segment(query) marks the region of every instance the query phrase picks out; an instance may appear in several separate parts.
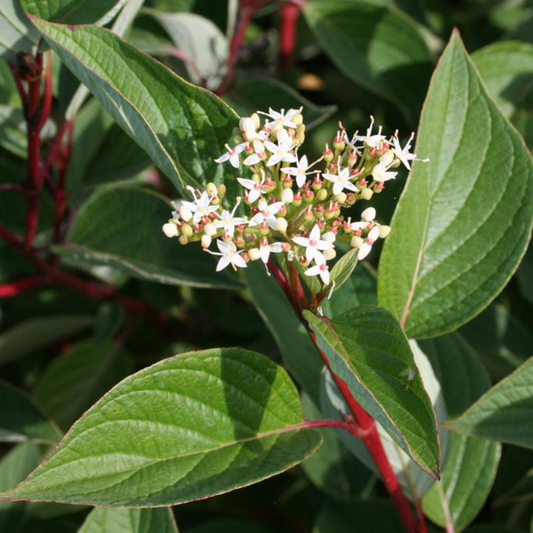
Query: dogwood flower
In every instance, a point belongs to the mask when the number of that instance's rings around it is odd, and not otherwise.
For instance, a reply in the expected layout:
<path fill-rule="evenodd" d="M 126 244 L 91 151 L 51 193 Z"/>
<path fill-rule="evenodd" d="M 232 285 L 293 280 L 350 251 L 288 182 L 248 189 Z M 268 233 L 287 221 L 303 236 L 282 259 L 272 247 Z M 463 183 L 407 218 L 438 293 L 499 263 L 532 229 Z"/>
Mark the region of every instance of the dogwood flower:
<path fill-rule="evenodd" d="M 359 249 L 358 258 L 359 260 L 363 260 L 370 252 L 374 243 L 379 237 L 380 228 L 376 224 L 370 231 L 367 237 L 364 241 L 362 245 Z"/>
<path fill-rule="evenodd" d="M 264 173 L 263 174 L 262 179 L 259 183 L 253 180 L 241 178 L 238 178 L 238 182 L 244 187 L 250 191 L 248 194 L 248 201 L 251 203 L 255 203 L 262 194 L 266 194 L 268 192 L 268 188 L 266 187 L 265 182 L 266 177 Z"/>
<path fill-rule="evenodd" d="M 325 285 L 329 285 L 330 281 L 330 274 L 328 266 L 325 262 L 318 263 L 312 267 L 308 268 L 305 272 L 305 276 L 320 276 L 321 280 Z"/>
<path fill-rule="evenodd" d="M 276 144 L 270 141 L 265 141 L 264 144 L 266 147 L 272 154 L 266 164 L 270 167 L 278 164 L 282 161 L 292 163 L 296 162 L 296 156 L 291 151 L 294 144 L 293 140 L 287 132 L 287 131 L 283 129 L 279 131 Z"/>
<path fill-rule="evenodd" d="M 267 238 L 263 237 L 262 241 L 261 239 L 259 250 L 262 261 L 266 264 L 269 262 L 270 253 L 281 253 L 283 250 L 283 243 L 279 242 L 269 243 Z"/>
<path fill-rule="evenodd" d="M 339 170 L 337 174 L 321 174 L 325 179 L 333 183 L 333 194 L 337 195 L 341 193 L 345 188 L 353 192 L 357 192 L 360 190 L 349 180 L 354 177 L 350 175 L 350 168 L 339 169 Z"/>
<path fill-rule="evenodd" d="M 220 220 L 213 223 L 216 229 L 222 228 L 223 230 L 228 236 L 233 237 L 236 226 L 241 225 L 246 223 L 245 219 L 241 217 L 235 217 L 235 213 L 237 209 L 240 204 L 241 198 L 239 197 L 236 204 L 231 212 L 223 210 L 221 214 L 216 213 Z"/>
<path fill-rule="evenodd" d="M 300 114 L 303 108 L 295 109 L 289 109 L 286 114 L 284 108 L 279 112 L 275 111 L 271 108 L 269 108 L 269 112 L 258 112 L 272 119 L 272 122 L 268 121 L 268 125 L 271 130 L 276 130 L 282 127 L 297 129 L 297 125 L 292 120 L 299 114 Z"/>
<path fill-rule="evenodd" d="M 430 159 L 418 159 L 416 155 L 410 152 L 411 148 L 411 143 L 413 140 L 415 135 L 413 132 L 405 145 L 402 149 L 398 136 L 396 132 L 393 138 L 393 146 L 392 150 L 396 156 L 404 165 L 410 171 L 410 161 L 418 160 L 426 162 Z"/>
<path fill-rule="evenodd" d="M 293 237 L 292 240 L 297 244 L 305 248 L 306 249 L 305 254 L 307 260 L 310 261 L 314 260 L 317 262 L 327 262 L 322 252 L 324 250 L 334 248 L 334 243 L 321 239 L 321 231 L 319 225 L 316 223 L 311 231 L 308 238 L 304 237 Z"/>
<path fill-rule="evenodd" d="M 255 139 L 252 144 L 254 152 L 246 158 L 242 163 L 247 166 L 255 165 L 261 162 L 266 160 L 267 156 L 264 145 L 262 141 Z"/>
<path fill-rule="evenodd" d="M 395 178 L 398 172 L 393 172 L 388 170 L 391 166 L 387 166 L 381 162 L 376 165 L 372 171 L 372 176 L 374 180 L 381 183 Z"/>
<path fill-rule="evenodd" d="M 235 168 L 239 168 L 240 163 L 239 156 L 248 146 L 248 142 L 238 144 L 235 148 L 231 148 L 227 143 L 225 146 L 228 150 L 228 151 L 217 159 L 216 158 L 214 162 L 221 163 L 225 162 L 229 160 L 230 164 Z"/>
<path fill-rule="evenodd" d="M 270 228 L 275 230 L 277 221 L 275 215 L 286 205 L 282 202 L 276 202 L 272 204 L 268 204 L 263 198 L 259 203 L 259 211 L 250 221 L 249 226 L 251 227 L 258 226 L 264 223 L 266 223 Z"/>
<path fill-rule="evenodd" d="M 308 163 L 308 159 L 306 155 L 305 155 L 296 161 L 296 167 L 281 168 L 281 171 L 294 177 L 296 181 L 298 187 L 302 188 L 306 181 L 306 176 L 314 172 L 309 172 L 309 169 L 319 162 L 323 159 L 323 157 L 311 164 Z"/>
<path fill-rule="evenodd" d="M 377 214 L 375 208 L 370 207 L 366 209 L 361 213 L 361 217 L 362 221 L 358 222 L 351 223 L 350 228 L 353 231 L 361 231 L 367 228 L 370 224 L 374 223 Z"/>
<path fill-rule="evenodd" d="M 246 263 L 240 254 L 244 251 L 237 251 L 236 245 L 232 242 L 226 242 L 219 239 L 217 242 L 217 246 L 221 253 L 216 252 L 212 252 L 206 249 L 206 251 L 212 255 L 221 256 L 216 268 L 217 272 L 222 270 L 231 264 L 234 270 L 238 268 L 245 268 L 247 267 Z"/>
<path fill-rule="evenodd" d="M 194 202 L 183 201 L 181 202 L 180 213 L 183 211 L 187 210 L 193 214 L 192 218 L 195 224 L 198 224 L 204 217 L 208 217 L 212 213 L 218 210 L 218 206 L 211 205 L 212 199 L 206 191 L 203 191 L 199 198 L 196 195 L 194 188 L 188 185 L 187 189 L 190 190 L 194 198 Z"/>

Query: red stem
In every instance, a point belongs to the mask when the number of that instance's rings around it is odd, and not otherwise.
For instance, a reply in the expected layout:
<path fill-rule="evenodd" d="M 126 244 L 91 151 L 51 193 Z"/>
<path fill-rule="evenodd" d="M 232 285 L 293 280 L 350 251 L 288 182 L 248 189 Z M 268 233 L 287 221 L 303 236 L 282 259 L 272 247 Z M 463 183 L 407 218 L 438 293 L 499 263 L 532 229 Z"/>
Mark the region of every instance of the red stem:
<path fill-rule="evenodd" d="M 37 287 L 41 286 L 47 282 L 47 277 L 40 275 L 24 279 L 13 282 L 0 285 L 0 299 L 8 298 L 17 296 L 25 292 Z"/>
<path fill-rule="evenodd" d="M 269 268 L 289 299 L 300 319 L 306 328 L 326 366 L 334 379 L 338 388 L 350 409 L 358 435 L 363 441 L 370 453 L 382 477 L 384 483 L 398 511 L 407 530 L 411 533 L 428 533 L 424 518 L 420 518 L 420 525 L 417 525 L 413 512 L 397 478 L 384 449 L 375 421 L 359 404 L 344 381 L 332 371 L 330 363 L 325 353 L 318 347 L 316 335 L 309 327 L 308 323 L 302 316 L 302 309 L 309 308 L 295 264 L 289 262 L 289 280 L 273 260 L 268 263 Z"/>
<path fill-rule="evenodd" d="M 296 46 L 297 30 L 297 23 L 300 13 L 300 7 L 293 4 L 288 4 L 282 7 L 281 12 L 282 22 L 280 40 L 280 52 L 282 69 L 287 70 L 292 67 Z"/>

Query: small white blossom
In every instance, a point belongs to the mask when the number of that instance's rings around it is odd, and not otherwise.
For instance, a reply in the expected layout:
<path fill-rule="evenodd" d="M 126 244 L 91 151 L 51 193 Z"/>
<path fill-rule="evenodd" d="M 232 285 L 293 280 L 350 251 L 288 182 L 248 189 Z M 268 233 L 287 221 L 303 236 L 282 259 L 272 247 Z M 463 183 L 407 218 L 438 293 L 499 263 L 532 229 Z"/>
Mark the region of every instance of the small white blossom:
<path fill-rule="evenodd" d="M 296 162 L 296 156 L 291 151 L 294 144 L 293 140 L 287 132 L 288 131 L 281 129 L 278 134 L 277 144 L 273 143 L 270 141 L 265 141 L 264 144 L 266 147 L 272 154 L 266 164 L 270 167 L 278 164 L 282 161 L 292 163 Z"/>
<path fill-rule="evenodd" d="M 269 243 L 267 238 L 265 236 L 261 241 L 259 250 L 262 261 L 267 264 L 271 253 L 281 253 L 283 250 L 283 244 L 280 242 L 273 243 Z"/>
<path fill-rule="evenodd" d="M 330 281 L 330 274 L 329 269 L 325 262 L 321 262 L 310 268 L 305 271 L 305 276 L 320 276 L 321 280 L 325 285 L 329 285 Z"/>
<path fill-rule="evenodd" d="M 244 251 L 237 251 L 236 245 L 232 242 L 226 242 L 219 239 L 216 242 L 220 253 L 205 250 L 212 255 L 222 256 L 218 262 L 216 270 L 217 272 L 222 270 L 231 264 L 234 270 L 238 268 L 245 268 L 247 267 L 246 263 L 240 254 Z"/>
<path fill-rule="evenodd" d="M 296 129 L 298 125 L 293 122 L 293 120 L 296 116 L 302 112 L 302 108 L 298 109 L 289 109 L 286 114 L 284 108 L 279 112 L 275 111 L 271 108 L 269 108 L 269 113 L 259 112 L 259 113 L 268 117 L 272 119 L 272 122 L 268 122 L 268 125 L 271 130 L 276 130 L 280 128 L 280 127 L 284 127 Z"/>
<path fill-rule="evenodd" d="M 404 165 L 410 171 L 410 161 L 418 160 L 426 162 L 430 160 L 428 159 L 421 160 L 417 158 L 415 154 L 411 153 L 411 144 L 414 138 L 415 133 L 412 133 L 405 146 L 402 148 L 398 137 L 397 132 L 393 138 L 393 146 L 392 150 L 396 156 Z"/>
<path fill-rule="evenodd" d="M 306 155 L 305 155 L 296 161 L 296 167 L 281 168 L 281 171 L 294 177 L 296 181 L 298 187 L 302 188 L 306 181 L 306 176 L 314 172 L 308 170 L 323 159 L 323 158 L 318 159 L 318 160 L 311 164 L 308 163 L 308 159 Z"/>
<path fill-rule="evenodd" d="M 350 176 L 350 168 L 339 169 L 338 174 L 323 174 L 323 177 L 327 180 L 333 183 L 333 194 L 336 195 L 340 194 L 345 188 L 353 192 L 357 192 L 360 190 L 349 180 L 356 176 Z"/>
<path fill-rule="evenodd" d="M 172 238 L 178 236 L 178 229 L 175 223 L 167 223 L 162 226 L 162 229 L 164 233 L 168 238 Z"/>
<path fill-rule="evenodd" d="M 248 179 L 238 178 L 238 182 L 244 187 L 250 191 L 248 194 L 248 200 L 251 204 L 256 202 L 262 194 L 267 194 L 268 190 L 265 184 L 265 175 L 263 172 L 262 181 L 258 182 Z"/>
<path fill-rule="evenodd" d="M 228 151 L 217 159 L 216 158 L 214 162 L 221 163 L 225 162 L 229 160 L 230 164 L 235 168 L 239 168 L 240 163 L 239 156 L 248 146 L 248 142 L 238 144 L 235 148 L 231 148 L 227 143 L 225 146 Z"/>
<path fill-rule="evenodd" d="M 308 261 L 325 262 L 325 259 L 322 251 L 328 249 L 334 248 L 333 243 L 321 239 L 320 227 L 316 223 L 315 225 L 310 233 L 308 238 L 302 237 L 292 237 L 294 242 L 299 245 L 306 248 L 305 255 Z"/>
<path fill-rule="evenodd" d="M 398 172 L 394 172 L 387 170 L 391 167 L 386 166 L 380 162 L 374 168 L 372 172 L 372 176 L 374 180 L 381 183 L 395 178 Z"/>
<path fill-rule="evenodd" d="M 275 216 L 284 206 L 284 202 L 276 202 L 272 204 L 268 204 L 263 198 L 259 203 L 258 207 L 259 211 L 250 221 L 249 226 L 251 227 L 258 226 L 264 223 L 266 223 L 270 228 L 275 230 L 277 226 L 277 221 Z"/>
<path fill-rule="evenodd" d="M 216 229 L 222 228 L 225 233 L 231 237 L 233 237 L 235 230 L 235 226 L 241 225 L 245 223 L 245 219 L 241 217 L 235 217 L 235 213 L 240 203 L 241 199 L 239 196 L 236 204 L 231 212 L 224 210 L 220 216 L 217 212 L 217 216 L 221 219 L 213 223 Z"/>
<path fill-rule="evenodd" d="M 195 224 L 198 224 L 202 218 L 207 217 L 212 213 L 218 210 L 218 206 L 212 206 L 211 203 L 213 198 L 208 195 L 207 191 L 203 191 L 199 198 L 197 197 L 194 189 L 190 186 L 186 187 L 190 190 L 193 196 L 194 200 L 193 202 L 183 201 L 181 203 L 180 214 L 184 220 L 187 220 L 188 215 L 187 211 L 194 214 L 192 217 Z"/>
<path fill-rule="evenodd" d="M 244 165 L 249 166 L 255 165 L 267 159 L 267 155 L 266 153 L 264 144 L 259 140 L 254 140 L 252 145 L 254 152 L 246 158 L 243 162 Z"/>
<path fill-rule="evenodd" d="M 370 231 L 367 237 L 364 241 L 362 245 L 359 249 L 358 258 L 360 260 L 364 259 L 370 252 L 374 243 L 379 237 L 380 228 L 376 224 Z"/>

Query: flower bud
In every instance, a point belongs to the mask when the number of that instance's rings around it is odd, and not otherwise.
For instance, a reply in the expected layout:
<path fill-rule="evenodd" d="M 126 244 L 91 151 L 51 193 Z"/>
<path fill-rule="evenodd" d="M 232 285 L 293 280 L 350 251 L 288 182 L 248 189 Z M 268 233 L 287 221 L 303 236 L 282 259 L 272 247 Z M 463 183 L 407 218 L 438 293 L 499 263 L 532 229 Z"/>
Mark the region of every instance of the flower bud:
<path fill-rule="evenodd" d="M 300 113 L 299 112 L 292 120 L 292 122 L 298 126 L 303 124 L 303 115 Z"/>
<path fill-rule="evenodd" d="M 266 223 L 262 223 L 260 227 L 260 231 L 261 235 L 265 236 L 269 234 L 270 232 L 270 230 L 267 224 Z"/>
<path fill-rule="evenodd" d="M 298 207 L 302 205 L 302 197 L 299 191 L 294 196 L 293 205 L 296 207 Z"/>
<path fill-rule="evenodd" d="M 220 184 L 217 188 L 218 196 L 220 198 L 224 197 L 226 193 L 226 187 L 224 184 Z"/>
<path fill-rule="evenodd" d="M 201 239 L 201 244 L 202 248 L 206 249 L 210 246 L 212 241 L 211 237 L 207 235 L 203 235 Z"/>
<path fill-rule="evenodd" d="M 382 192 L 385 188 L 385 185 L 382 183 L 377 183 L 374 187 L 374 193 L 378 194 Z"/>
<path fill-rule="evenodd" d="M 259 249 L 257 248 L 253 248 L 248 251 L 248 254 L 251 261 L 255 261 L 260 259 L 261 258 Z"/>
<path fill-rule="evenodd" d="M 186 237 L 189 237 L 193 235 L 193 228 L 188 224 L 184 224 L 181 229 L 182 235 Z"/>
<path fill-rule="evenodd" d="M 286 219 L 282 218 L 277 218 L 276 221 L 276 227 L 277 231 L 284 233 L 286 232 L 288 225 L 288 223 Z"/>
<path fill-rule="evenodd" d="M 379 234 L 379 238 L 384 239 L 389 235 L 391 230 L 390 226 L 384 225 L 382 226 L 380 226 Z"/>
<path fill-rule="evenodd" d="M 165 235 L 169 238 L 177 237 L 179 232 L 178 233 L 178 228 L 175 223 L 170 223 L 170 222 L 165 224 L 161 227 Z"/>
<path fill-rule="evenodd" d="M 281 199 L 285 204 L 289 204 L 293 202 L 294 198 L 294 194 L 292 190 L 292 189 L 287 188 L 282 191 Z"/>
<path fill-rule="evenodd" d="M 188 244 L 188 238 L 185 236 L 183 235 L 178 238 L 180 244 L 184 245 Z"/>
<path fill-rule="evenodd" d="M 335 249 L 331 248 L 333 249 L 327 249 L 323 251 L 323 254 L 326 260 L 331 260 L 335 258 L 336 257 L 336 253 Z"/>
<path fill-rule="evenodd" d="M 304 217 L 304 219 L 308 222 L 312 222 L 314 219 L 315 218 L 312 212 L 311 208 L 310 208 L 305 212 Z"/>
<path fill-rule="evenodd" d="M 328 231 L 322 235 L 322 240 L 323 240 L 330 243 L 334 243 L 336 239 L 336 236 L 334 232 L 330 231 Z"/>
<path fill-rule="evenodd" d="M 323 182 L 318 176 L 313 180 L 312 184 L 312 188 L 316 191 L 322 190 Z"/>
<path fill-rule="evenodd" d="M 180 216 L 183 221 L 187 222 L 192 219 L 193 215 L 189 208 L 185 207 L 186 206 L 181 206 L 179 212 Z"/>
<path fill-rule="evenodd" d="M 349 193 L 347 196 L 347 197 L 346 201 L 348 205 L 354 205 L 356 201 L 356 197 L 353 193 Z"/>
<path fill-rule="evenodd" d="M 379 158 L 380 164 L 381 164 L 385 165 L 383 166 L 388 166 L 392 164 L 394 160 L 394 154 L 392 150 L 388 150 Z"/>
<path fill-rule="evenodd" d="M 334 157 L 334 155 L 330 148 L 329 148 L 327 144 L 326 147 L 323 153 L 324 159 L 326 163 L 327 164 L 331 163 Z"/>
<path fill-rule="evenodd" d="M 217 196 L 218 194 L 217 186 L 213 183 L 211 182 L 207 184 L 206 189 L 207 192 L 210 197 Z"/>
<path fill-rule="evenodd" d="M 346 193 L 342 192 L 335 196 L 335 201 L 340 204 L 342 205 L 346 202 L 347 198 L 347 197 Z"/>
<path fill-rule="evenodd" d="M 374 193 L 373 193 L 372 189 L 366 188 L 367 189 L 363 189 L 360 194 L 361 198 L 365 200 L 370 200 L 372 197 Z"/>
<path fill-rule="evenodd" d="M 292 188 L 293 182 L 294 181 L 290 175 L 286 175 L 283 180 L 282 184 L 283 188 L 287 189 L 288 188 Z"/>
<path fill-rule="evenodd" d="M 318 191 L 316 196 L 318 200 L 322 202 L 326 200 L 328 196 L 328 192 L 326 189 L 322 189 Z"/>
<path fill-rule="evenodd" d="M 360 237 L 356 236 L 355 236 L 351 238 L 351 243 L 350 243 L 353 248 L 359 249 L 363 246 L 364 242 L 364 239 Z"/>
<path fill-rule="evenodd" d="M 376 216 L 376 212 L 375 208 L 371 207 L 370 207 L 366 209 L 361 213 L 361 219 L 365 222 L 369 222 L 374 221 Z"/>
<path fill-rule="evenodd" d="M 343 138 L 341 137 L 336 137 L 333 142 L 333 146 L 336 151 L 343 151 L 345 147 L 345 143 Z"/>
<path fill-rule="evenodd" d="M 315 196 L 314 192 L 310 190 L 306 190 L 304 194 L 304 200 L 306 203 L 310 203 L 314 201 Z"/>
<path fill-rule="evenodd" d="M 203 229 L 206 236 L 212 237 L 213 236 L 217 233 L 217 229 L 214 224 L 210 223 L 208 224 L 206 224 Z"/>
<path fill-rule="evenodd" d="M 252 119 L 257 130 L 260 126 L 260 118 L 258 114 L 257 113 L 253 113 L 250 118 Z"/>

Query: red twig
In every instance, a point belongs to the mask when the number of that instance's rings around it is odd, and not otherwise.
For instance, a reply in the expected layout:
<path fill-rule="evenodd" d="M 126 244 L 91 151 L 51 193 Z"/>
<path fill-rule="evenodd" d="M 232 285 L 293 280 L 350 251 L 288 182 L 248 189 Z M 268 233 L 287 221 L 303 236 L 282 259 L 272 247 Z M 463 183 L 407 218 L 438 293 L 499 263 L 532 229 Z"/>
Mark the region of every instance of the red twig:
<path fill-rule="evenodd" d="M 284 70 L 289 70 L 292 66 L 296 47 L 297 29 L 297 23 L 300 13 L 300 7 L 294 4 L 286 4 L 281 10 L 282 23 L 281 27 L 280 44 L 281 65 Z"/>
<path fill-rule="evenodd" d="M 8 298 L 17 296 L 34 288 L 41 286 L 47 282 L 46 276 L 39 275 L 24 279 L 13 282 L 0 285 L 0 299 Z"/>
<path fill-rule="evenodd" d="M 39 132 L 41 131 L 49 117 L 51 112 L 53 97 L 53 56 L 51 51 L 46 52 L 46 59 L 47 61 L 46 66 L 45 89 L 43 101 L 43 106 L 41 111 L 37 128 Z"/>
<path fill-rule="evenodd" d="M 11 184 L 3 184 L 1 185 L 0 186 L 0 192 L 9 192 L 13 191 L 14 192 L 18 192 L 22 194 L 26 194 L 27 190 L 23 187 L 19 185 Z"/>
<path fill-rule="evenodd" d="M 293 262 L 289 264 L 289 280 L 273 260 L 268 265 L 274 276 L 289 299 L 300 319 L 306 328 L 326 366 L 334 379 L 338 388 L 345 400 L 353 416 L 354 426 L 370 453 L 382 477 L 384 483 L 399 513 L 406 528 L 409 533 L 428 533 L 424 518 L 420 518 L 420 525 L 417 525 L 416 519 L 387 456 L 380 438 L 375 421 L 359 404 L 344 381 L 332 371 L 330 363 L 325 353 L 318 347 L 316 335 L 309 327 L 306 320 L 302 316 L 302 310 L 309 307 L 301 283 L 296 267 Z"/>

